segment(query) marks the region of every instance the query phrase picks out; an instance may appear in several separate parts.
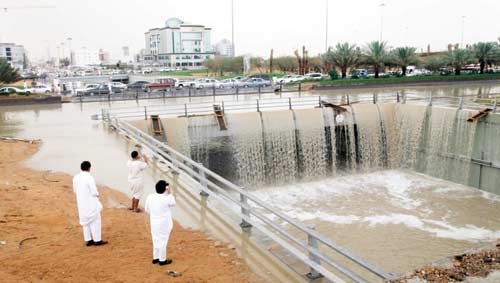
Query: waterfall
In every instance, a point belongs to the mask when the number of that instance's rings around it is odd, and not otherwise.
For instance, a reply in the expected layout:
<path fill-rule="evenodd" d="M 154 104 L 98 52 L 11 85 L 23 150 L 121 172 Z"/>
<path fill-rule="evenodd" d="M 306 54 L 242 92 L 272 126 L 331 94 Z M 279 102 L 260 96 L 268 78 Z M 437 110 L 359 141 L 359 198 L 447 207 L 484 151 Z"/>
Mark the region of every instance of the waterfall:
<path fill-rule="evenodd" d="M 249 188 L 285 184 L 293 182 L 318 179 L 337 175 L 369 172 L 390 168 L 406 168 L 463 184 L 468 184 L 470 164 L 475 137 L 476 123 L 465 122 L 470 113 L 454 109 L 401 104 L 354 104 L 349 107 L 347 112 L 339 113 L 331 108 L 322 108 L 226 114 L 225 118 L 227 123 L 227 131 L 221 130 L 212 115 L 183 118 L 163 119 L 168 143 L 177 149 L 226 178 L 242 186 Z"/>
<path fill-rule="evenodd" d="M 239 184 L 246 187 L 255 186 L 260 186 L 265 185 L 266 178 L 265 171 L 265 153 L 263 139 L 263 129 L 262 129 L 260 113 L 256 112 L 249 112 L 251 113 L 231 114 L 226 115 L 226 119 L 228 126 L 228 134 L 231 138 L 231 147 L 237 164 L 235 169 L 237 172 Z"/>
<path fill-rule="evenodd" d="M 260 112 L 264 144 L 265 168 L 266 180 L 271 184 L 282 184 L 296 180 L 298 170 L 296 140 L 294 120 L 292 111 L 274 111 L 270 112 Z"/>

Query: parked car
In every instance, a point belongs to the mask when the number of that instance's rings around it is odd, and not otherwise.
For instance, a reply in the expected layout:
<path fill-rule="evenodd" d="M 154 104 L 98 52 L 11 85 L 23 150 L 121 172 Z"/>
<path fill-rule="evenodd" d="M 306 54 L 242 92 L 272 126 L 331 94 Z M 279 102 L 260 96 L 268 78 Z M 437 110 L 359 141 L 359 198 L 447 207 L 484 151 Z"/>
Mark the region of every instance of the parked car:
<path fill-rule="evenodd" d="M 132 89 L 135 90 L 139 89 L 142 90 L 146 90 L 146 86 L 151 82 L 145 81 L 137 81 L 128 85 L 128 89 Z"/>
<path fill-rule="evenodd" d="M 358 78 L 367 78 L 369 75 L 368 71 L 365 69 L 356 69 L 351 72 L 351 78 L 355 79 Z"/>
<path fill-rule="evenodd" d="M 246 80 L 240 82 L 240 85 L 243 85 L 241 86 L 247 88 L 250 87 L 265 87 L 270 86 L 273 84 L 269 81 L 267 81 L 261 78 L 250 78 Z"/>
<path fill-rule="evenodd" d="M 20 94 L 24 94 L 28 95 L 31 94 L 31 90 L 27 89 L 21 89 L 14 87 L 3 87 L 1 88 L 0 89 L 0 95 Z"/>
<path fill-rule="evenodd" d="M 277 79 L 277 83 L 285 84 L 297 82 L 304 80 L 305 78 L 304 76 L 296 75 L 287 75 L 285 76 Z"/>
<path fill-rule="evenodd" d="M 82 94 L 87 95 L 92 95 L 90 96 L 97 95 L 106 95 L 110 94 L 110 89 L 108 84 L 97 85 L 99 87 L 88 89 Z M 119 88 L 116 88 L 112 87 L 113 94 L 114 93 L 121 93 L 123 90 Z"/>
<path fill-rule="evenodd" d="M 146 90 L 149 92 L 156 90 L 165 90 L 169 88 L 176 87 L 176 84 L 177 80 L 173 78 L 162 78 L 156 80 L 152 83 L 147 84 L 146 86 Z"/>
<path fill-rule="evenodd" d="M 308 73 L 303 76 L 307 79 L 316 80 L 320 80 L 324 78 L 326 76 L 320 73 Z"/>
<path fill-rule="evenodd" d="M 249 77 L 252 78 L 260 78 L 266 81 L 271 81 L 271 77 L 269 75 L 265 74 L 260 74 L 256 75 L 253 75 Z"/>
<path fill-rule="evenodd" d="M 97 84 L 87 84 L 84 88 L 76 89 L 75 92 L 77 95 L 85 95 L 87 91 L 88 90 L 97 88 L 101 85 Z"/>
<path fill-rule="evenodd" d="M 240 81 L 235 79 L 225 79 L 220 82 L 223 88 L 235 88 L 239 86 Z"/>
<path fill-rule="evenodd" d="M 50 88 L 49 86 L 42 84 L 37 84 L 37 85 L 31 88 L 30 89 L 32 93 L 45 94 L 52 92 L 51 86 Z"/>
<path fill-rule="evenodd" d="M 198 89 L 209 88 L 214 88 L 212 87 L 219 88 L 224 88 L 224 85 L 219 81 L 215 79 L 210 79 L 206 78 L 208 79 L 201 79 L 197 81 L 195 81 L 194 87 Z"/>
<path fill-rule="evenodd" d="M 119 89 L 125 90 L 127 89 L 127 85 L 123 83 L 119 82 L 111 82 L 111 86 L 114 88 L 121 88 Z"/>

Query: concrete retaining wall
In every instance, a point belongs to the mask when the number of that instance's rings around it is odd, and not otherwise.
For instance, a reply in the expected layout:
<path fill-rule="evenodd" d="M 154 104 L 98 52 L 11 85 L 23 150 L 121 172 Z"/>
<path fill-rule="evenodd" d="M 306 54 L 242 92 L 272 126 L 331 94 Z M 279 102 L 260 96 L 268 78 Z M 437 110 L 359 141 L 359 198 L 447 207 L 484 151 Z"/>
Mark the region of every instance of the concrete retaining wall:
<path fill-rule="evenodd" d="M 0 98 L 0 106 L 4 106 L 25 105 L 50 104 L 60 104 L 61 102 L 61 97 L 59 96 L 49 96 L 45 97 L 31 97 L 25 98 L 27 97 L 17 98 Z"/>

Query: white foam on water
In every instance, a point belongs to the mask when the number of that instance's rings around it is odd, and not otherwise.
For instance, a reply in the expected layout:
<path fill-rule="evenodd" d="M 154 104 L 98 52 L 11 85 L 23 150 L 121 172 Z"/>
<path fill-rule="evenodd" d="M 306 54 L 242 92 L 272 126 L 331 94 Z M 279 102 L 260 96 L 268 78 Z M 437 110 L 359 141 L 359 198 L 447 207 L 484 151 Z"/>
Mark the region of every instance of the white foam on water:
<path fill-rule="evenodd" d="M 340 225 L 365 224 L 371 229 L 383 229 L 383 226 L 394 225 L 403 225 L 408 228 L 431 233 L 434 237 L 473 242 L 494 241 L 500 237 L 500 227 L 479 227 L 466 217 L 468 223 L 463 223 L 462 218 L 467 215 L 467 211 L 451 211 L 446 204 L 446 199 L 467 199 L 471 198 L 486 199 L 491 203 L 500 201 L 500 197 L 463 186 L 424 175 L 405 171 L 390 170 L 364 174 L 340 177 L 313 182 L 271 188 L 255 191 L 256 196 L 301 222 L 307 222 L 320 221 Z"/>

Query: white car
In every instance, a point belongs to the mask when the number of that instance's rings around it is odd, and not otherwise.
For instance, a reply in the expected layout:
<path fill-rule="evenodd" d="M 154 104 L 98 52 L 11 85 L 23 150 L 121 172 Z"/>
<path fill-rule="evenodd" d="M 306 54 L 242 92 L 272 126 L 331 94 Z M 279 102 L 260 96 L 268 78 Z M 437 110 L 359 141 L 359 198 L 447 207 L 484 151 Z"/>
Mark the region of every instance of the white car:
<path fill-rule="evenodd" d="M 319 80 L 323 79 L 326 76 L 320 73 L 307 73 L 309 74 L 305 74 L 304 76 L 306 79 Z"/>
<path fill-rule="evenodd" d="M 49 86 L 42 84 L 37 84 L 37 85 L 29 89 L 32 92 L 30 93 L 45 94 L 52 92 L 51 86 L 50 88 Z"/>
<path fill-rule="evenodd" d="M 225 88 L 234 88 L 238 86 L 239 86 L 240 80 L 234 79 L 225 79 L 220 82 L 222 87 Z"/>
<path fill-rule="evenodd" d="M 22 89 L 14 87 L 4 87 L 0 88 L 0 95 L 5 95 L 17 93 L 22 94 L 31 94 L 31 89 Z"/>
<path fill-rule="evenodd" d="M 219 81 L 214 79 L 210 79 L 206 78 L 208 79 L 202 79 L 195 81 L 193 87 L 198 88 L 196 89 L 209 88 L 214 88 L 212 87 L 219 88 L 224 88 L 224 85 Z"/>
<path fill-rule="evenodd" d="M 281 78 L 277 79 L 277 83 L 286 84 L 290 83 L 297 82 L 304 80 L 305 78 L 304 76 L 296 75 L 287 75 Z"/>
<path fill-rule="evenodd" d="M 119 82 L 111 82 L 111 86 L 114 88 L 118 88 L 124 90 L 126 90 L 128 88 L 126 84 Z"/>

